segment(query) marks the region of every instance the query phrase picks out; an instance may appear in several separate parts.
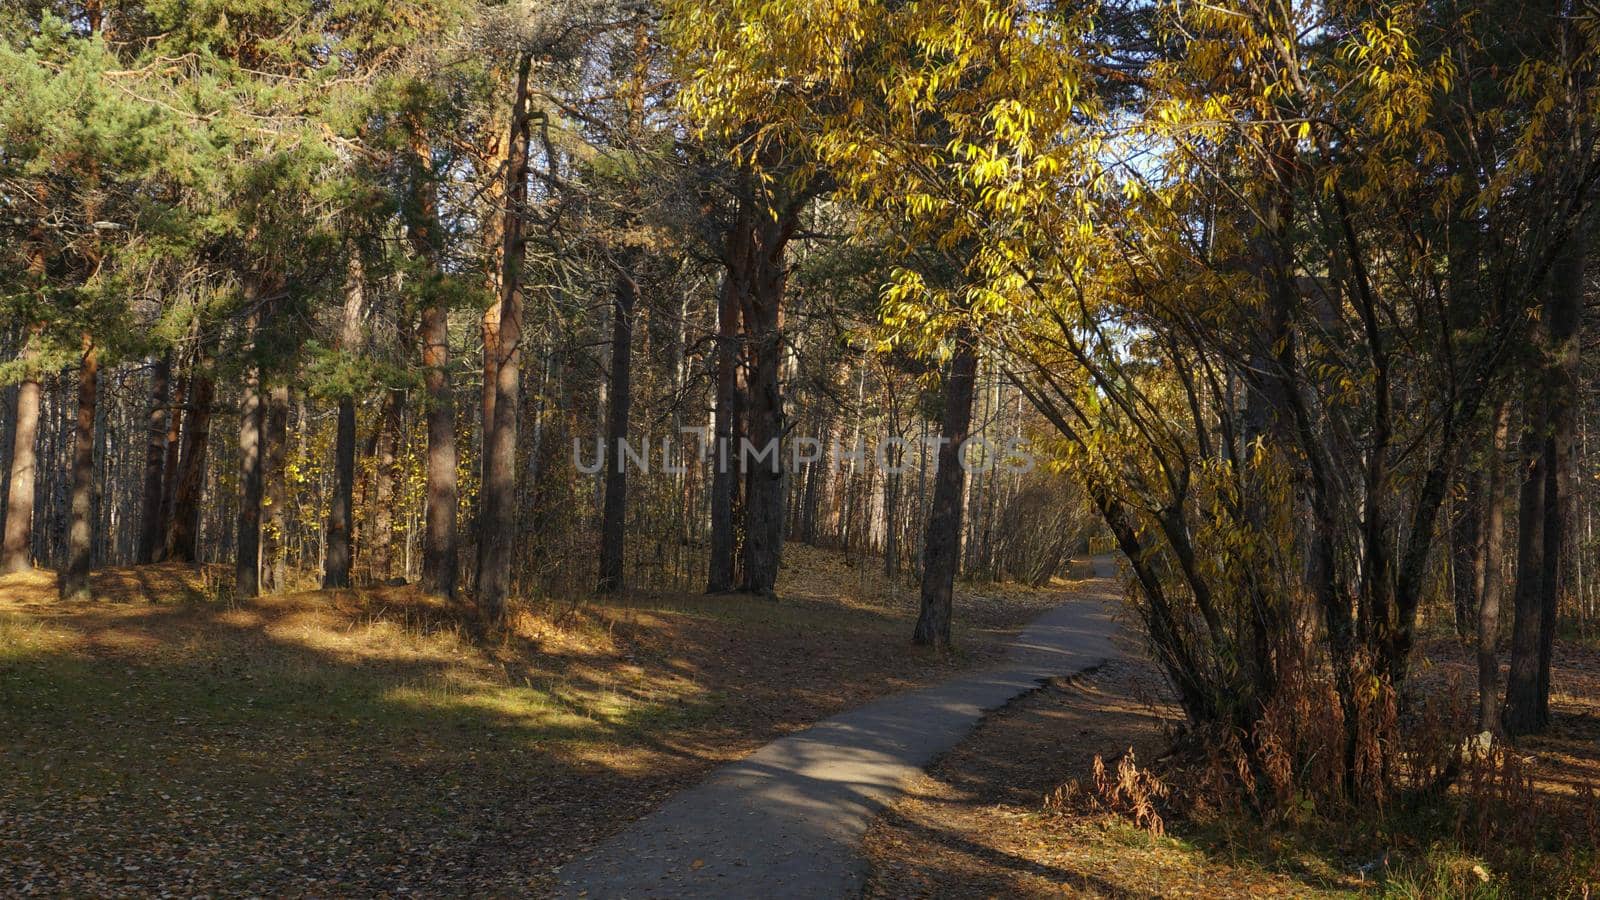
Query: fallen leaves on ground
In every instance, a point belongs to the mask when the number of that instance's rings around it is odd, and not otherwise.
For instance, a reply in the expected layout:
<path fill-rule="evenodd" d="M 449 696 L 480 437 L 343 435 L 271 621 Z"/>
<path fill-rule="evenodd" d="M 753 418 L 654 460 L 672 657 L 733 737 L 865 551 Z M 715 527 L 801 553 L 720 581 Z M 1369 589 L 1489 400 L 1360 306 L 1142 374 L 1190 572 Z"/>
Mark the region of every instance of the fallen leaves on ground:
<path fill-rule="evenodd" d="M 891 597 L 876 559 L 847 567 L 838 555 L 793 545 L 776 602 L 739 596 L 635 596 L 603 604 L 523 608 L 510 636 L 484 641 L 460 612 L 401 588 L 291 594 L 240 603 L 207 599 L 217 575 L 177 565 L 97 572 L 95 604 L 59 604 L 49 572 L 0 579 L 0 835 L 0 882 L 8 893 L 107 895 L 540 893 L 559 865 L 623 827 L 717 765 L 836 712 L 994 658 L 1008 633 L 1060 598 L 1048 592 L 1022 591 L 1018 600 L 957 601 L 962 653 L 944 658 L 908 645 L 915 593 L 900 583 Z"/>

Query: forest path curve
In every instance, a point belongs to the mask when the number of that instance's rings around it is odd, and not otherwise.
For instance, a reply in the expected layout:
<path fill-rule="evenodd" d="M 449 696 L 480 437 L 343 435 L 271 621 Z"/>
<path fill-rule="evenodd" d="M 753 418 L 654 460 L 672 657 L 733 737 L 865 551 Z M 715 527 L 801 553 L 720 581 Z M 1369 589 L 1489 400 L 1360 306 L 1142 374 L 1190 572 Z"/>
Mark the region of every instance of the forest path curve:
<path fill-rule="evenodd" d="M 883 698 L 769 743 L 745 759 L 726 765 L 557 873 L 558 896 L 596 898 L 740 897 L 757 898 L 832 898 L 856 896 L 864 881 L 868 866 L 860 851 L 860 841 L 874 815 L 900 793 L 908 779 L 968 735 L 984 715 L 1056 677 L 1071 676 L 1093 668 L 1116 655 L 1111 611 L 1117 591 L 1111 558 L 1094 558 L 1094 572 L 1070 601 L 1038 617 L 1016 638 L 1004 663 L 918 690 Z"/>

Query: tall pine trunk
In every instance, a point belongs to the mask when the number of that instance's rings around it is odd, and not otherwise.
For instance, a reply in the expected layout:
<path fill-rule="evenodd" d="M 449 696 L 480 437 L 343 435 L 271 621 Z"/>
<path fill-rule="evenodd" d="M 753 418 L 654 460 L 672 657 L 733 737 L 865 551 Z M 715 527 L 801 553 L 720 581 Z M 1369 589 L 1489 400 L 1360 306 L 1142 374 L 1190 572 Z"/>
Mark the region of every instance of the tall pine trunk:
<path fill-rule="evenodd" d="M 393 516 L 394 490 L 398 452 L 406 394 L 399 390 L 391 390 L 379 431 L 374 478 L 374 512 L 370 556 L 370 569 L 373 579 L 379 583 L 386 583 L 392 576 Z"/>
<path fill-rule="evenodd" d="M 168 421 L 173 414 L 169 409 L 169 389 L 171 373 L 172 354 L 169 350 L 165 355 L 152 362 L 152 384 L 150 405 L 147 417 L 148 433 L 140 505 L 140 528 L 136 553 L 136 563 L 145 564 L 154 563 L 161 538 L 163 491 L 163 479 L 168 448 Z"/>
<path fill-rule="evenodd" d="M 491 442 L 494 425 L 494 413 L 497 388 L 496 384 L 500 354 L 499 338 L 502 300 L 498 296 L 498 286 L 495 300 L 483 313 L 480 322 L 480 329 L 483 346 L 482 355 L 482 387 L 480 395 L 480 434 L 481 442 L 479 466 L 480 484 L 486 484 L 489 478 L 489 455 L 487 450 Z M 480 527 L 482 523 L 484 495 L 480 490 L 478 514 Z M 503 258 L 503 250 L 496 253 L 496 258 Z M 497 276 L 494 281 L 497 286 L 501 279 Z M 482 541 L 482 534 L 477 539 Z"/>
<path fill-rule="evenodd" d="M 237 523 L 235 592 L 240 599 L 256 598 L 260 593 L 260 540 L 263 492 L 263 443 L 264 405 L 261 390 L 261 373 L 258 363 L 252 362 L 246 374 L 241 403 L 238 450 L 240 503 Z M 248 327 L 253 337 L 257 324 L 253 312 Z"/>
<path fill-rule="evenodd" d="M 520 361 L 523 289 L 522 278 L 526 248 L 525 219 L 530 147 L 528 92 L 531 57 L 525 54 L 520 58 L 511 119 L 506 183 L 499 327 L 496 339 L 492 428 L 485 438 L 484 478 L 479 530 L 478 604 L 491 621 L 502 618 L 510 591 L 511 553 L 515 528 L 517 431 L 520 408 Z"/>
<path fill-rule="evenodd" d="M 725 271 L 718 302 L 718 321 L 713 436 L 711 449 L 712 475 L 710 505 L 709 561 L 706 591 L 712 593 L 727 592 L 734 588 L 737 540 L 735 529 L 735 506 L 740 485 L 738 436 L 740 431 L 741 406 L 738 375 L 740 351 L 739 323 L 742 297 L 749 283 L 752 222 L 747 207 L 741 203 L 737 220 L 729 233 L 724 259 Z"/>
<path fill-rule="evenodd" d="M 773 220 L 763 218 L 754 231 L 756 241 L 751 253 L 754 264 L 749 290 L 744 301 L 744 321 L 749 361 L 749 387 L 746 399 L 746 424 L 753 453 L 746 465 L 746 529 L 744 553 L 743 589 L 759 596 L 772 596 L 776 585 L 782 536 L 784 501 L 784 470 L 781 443 L 785 424 L 780 372 L 783 355 L 781 308 L 786 283 L 785 246 L 795 223 L 790 213 Z"/>
<path fill-rule="evenodd" d="M 503 286 L 505 241 L 504 230 L 506 207 L 506 179 L 493 180 L 484 188 L 482 222 L 479 236 L 483 255 L 483 274 L 485 286 L 494 299 L 480 317 L 480 334 L 482 341 L 482 366 L 479 404 L 480 454 L 479 466 L 480 484 L 487 483 L 489 461 L 487 451 L 494 425 L 494 407 L 499 355 L 499 327 Z M 486 137 L 484 156 L 494 162 L 497 171 L 500 166 L 511 167 L 510 144 L 506 143 L 511 131 L 506 117 L 509 111 L 496 105 L 484 127 Z M 478 495 L 477 528 L 483 524 L 483 491 Z M 475 538 L 481 542 L 482 534 Z"/>
<path fill-rule="evenodd" d="M 1507 684 L 1502 723 L 1508 734 L 1519 735 L 1538 730 L 1537 666 L 1542 614 L 1543 540 L 1546 468 L 1549 460 L 1542 433 L 1546 422 L 1542 397 L 1530 397 L 1522 442 L 1523 475 L 1519 492 L 1516 577 L 1513 593 L 1513 613 L 1511 663 Z M 1529 393 L 1543 392 L 1534 387 Z"/>
<path fill-rule="evenodd" d="M 72 460 L 70 506 L 66 565 L 59 580 L 60 597 L 65 600 L 91 600 L 89 580 L 93 552 L 94 450 L 96 417 L 98 398 L 99 354 L 90 336 L 86 333 L 83 337 L 83 352 L 79 369 L 75 439 Z"/>
<path fill-rule="evenodd" d="M 448 310 L 439 294 L 431 291 L 422 312 L 421 361 L 424 369 L 427 433 L 426 495 L 421 586 L 426 593 L 453 599 L 456 595 L 458 571 L 456 522 L 458 507 L 457 466 L 454 401 L 449 378 L 449 347 Z M 418 130 L 412 138 L 413 168 L 411 175 L 411 194 L 407 208 L 409 241 L 430 278 L 440 273 L 438 254 L 439 230 L 430 146 Z"/>
<path fill-rule="evenodd" d="M 341 589 L 351 587 L 353 517 L 356 462 L 356 406 L 352 390 L 347 386 L 339 397 L 335 453 L 335 486 L 326 526 L 327 546 L 322 584 L 325 589 Z M 362 350 L 361 320 L 364 314 L 365 276 L 358 248 L 350 247 L 347 267 L 345 300 L 338 349 L 342 355 L 352 358 L 359 356 Z"/>
<path fill-rule="evenodd" d="M 288 492 L 286 462 L 288 427 L 289 388 L 286 383 L 274 384 L 266 396 L 263 441 L 263 488 L 264 522 L 261 551 L 263 587 L 267 592 L 280 592 L 287 589 Z"/>
<path fill-rule="evenodd" d="M 1493 416 L 1485 479 L 1485 491 L 1481 503 L 1484 515 L 1478 534 L 1479 546 L 1478 558 L 1482 574 L 1480 593 L 1477 598 L 1477 658 L 1479 697 L 1478 728 L 1484 730 L 1497 727 L 1499 660 L 1497 647 L 1503 587 L 1502 565 L 1504 540 L 1505 482 L 1504 460 L 1509 434 L 1509 403 L 1503 399 L 1496 405 Z"/>
<path fill-rule="evenodd" d="M 965 474 L 961 464 L 961 444 L 967 439 L 970 427 L 977 366 L 977 353 L 969 333 L 964 328 L 955 335 L 956 345 L 944 386 L 944 406 L 932 501 L 924 542 L 920 614 L 912 637 L 916 644 L 950 647 L 954 579 L 957 571 L 962 521 L 962 494 Z"/>
<path fill-rule="evenodd" d="M 904 450 L 898 406 L 892 385 L 886 373 L 885 388 L 889 434 L 898 442 L 885 451 L 883 572 L 886 577 L 892 579 L 899 573 L 900 539 L 900 500 L 904 463 Z"/>
<path fill-rule="evenodd" d="M 38 473 L 37 466 L 37 443 L 42 391 L 37 375 L 30 370 L 19 386 L 17 393 L 12 451 L 7 492 L 3 542 L 0 546 L 0 575 L 26 571 L 32 567 L 32 530 Z M 31 347 L 24 355 L 31 358 Z"/>
<path fill-rule="evenodd" d="M 457 574 L 456 548 L 457 458 L 453 402 L 448 375 L 448 336 L 447 311 L 436 303 L 423 310 L 423 364 L 425 368 L 424 386 L 427 397 L 426 415 L 427 427 L 426 506 L 423 545 L 422 587 L 428 593 L 446 597 L 455 597 Z"/>
<path fill-rule="evenodd" d="M 1486 475 L 1481 469 L 1469 475 L 1465 496 L 1457 499 L 1453 502 L 1451 529 L 1451 565 L 1454 623 L 1458 636 L 1465 637 L 1473 632 L 1476 615 L 1475 607 L 1478 596 L 1482 593 L 1483 561 L 1479 550 L 1481 546 L 1479 535 L 1485 513 L 1483 509 Z"/>
<path fill-rule="evenodd" d="M 1529 424 L 1524 430 L 1524 457 L 1527 466 L 1519 506 L 1519 545 L 1510 669 L 1502 721 L 1507 733 L 1514 736 L 1541 731 L 1548 723 L 1549 670 L 1560 584 L 1559 574 L 1567 519 L 1564 508 L 1575 416 L 1577 344 L 1583 290 L 1584 248 L 1581 238 L 1574 236 L 1553 266 L 1541 323 L 1540 364 L 1530 389 Z"/>
<path fill-rule="evenodd" d="M 628 422 L 632 400 L 631 356 L 634 309 L 639 289 L 632 273 L 631 258 L 625 255 L 615 281 L 612 332 L 610 395 L 605 443 L 607 464 L 604 487 L 598 590 L 602 593 L 616 593 L 624 588 L 625 531 L 627 504 L 626 457 L 621 449 L 629 434 Z"/>
<path fill-rule="evenodd" d="M 1566 586 L 1565 561 L 1572 551 L 1570 529 L 1576 425 L 1579 397 L 1578 368 L 1587 243 L 1581 234 L 1574 236 L 1567 251 L 1552 269 L 1552 302 L 1547 316 L 1551 339 L 1548 453 L 1550 457 L 1546 478 L 1544 574 L 1541 580 L 1541 620 L 1537 672 L 1537 717 L 1542 726 L 1549 724 L 1550 675 L 1560 596 Z"/>
<path fill-rule="evenodd" d="M 197 353 L 188 378 L 187 412 L 182 433 L 180 453 L 166 538 L 165 559 L 190 563 L 198 561 L 199 505 L 204 490 L 210 427 L 214 397 L 214 381 L 204 369 L 206 363 L 203 355 Z"/>
<path fill-rule="evenodd" d="M 165 441 L 165 455 L 161 477 L 161 492 L 156 528 L 156 543 L 154 551 L 154 561 L 165 561 L 167 557 L 166 540 L 171 528 L 174 501 L 178 485 L 183 425 L 187 417 L 185 413 L 190 391 L 190 375 L 185 371 L 177 380 L 173 391 Z"/>
<path fill-rule="evenodd" d="M 356 443 L 356 412 L 354 398 L 346 394 L 338 399 L 335 456 L 335 482 L 326 525 L 326 548 L 322 586 L 326 589 L 341 589 L 351 587 L 352 544 Z"/>

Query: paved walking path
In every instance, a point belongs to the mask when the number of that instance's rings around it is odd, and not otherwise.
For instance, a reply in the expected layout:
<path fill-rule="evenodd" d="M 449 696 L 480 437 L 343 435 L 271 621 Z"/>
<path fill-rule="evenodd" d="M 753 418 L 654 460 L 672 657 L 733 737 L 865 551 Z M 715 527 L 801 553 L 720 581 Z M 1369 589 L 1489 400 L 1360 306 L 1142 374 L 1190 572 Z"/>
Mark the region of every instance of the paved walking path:
<path fill-rule="evenodd" d="M 1050 677 L 1071 675 L 1099 665 L 1114 654 L 1110 611 L 1114 588 L 1110 559 L 1095 559 L 1095 576 L 1077 598 L 1038 617 L 1015 641 L 1006 663 L 910 693 L 883 698 L 768 744 L 745 759 L 725 766 L 558 873 L 561 896 L 600 898 L 721 897 L 736 898 L 836 898 L 856 896 L 868 871 L 858 846 L 873 816 L 898 795 L 908 779 L 967 735 L 984 714 L 1037 687 Z"/>

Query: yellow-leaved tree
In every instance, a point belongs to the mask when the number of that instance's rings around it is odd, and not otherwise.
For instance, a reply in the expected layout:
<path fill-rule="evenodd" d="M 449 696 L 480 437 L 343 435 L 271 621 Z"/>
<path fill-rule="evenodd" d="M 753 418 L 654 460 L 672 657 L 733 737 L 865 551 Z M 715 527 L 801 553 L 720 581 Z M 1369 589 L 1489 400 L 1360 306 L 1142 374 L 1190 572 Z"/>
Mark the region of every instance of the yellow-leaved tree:
<path fill-rule="evenodd" d="M 952 2 L 675 4 L 688 111 L 766 183 L 823 178 L 861 211 L 863 228 L 896 236 L 899 269 L 883 291 L 882 342 L 947 360 L 946 436 L 975 352 L 991 352 L 1057 433 L 1043 445 L 1081 479 L 1134 574 L 1130 597 L 1191 721 L 1236 735 L 1247 767 L 1261 774 L 1320 761 L 1329 795 L 1377 798 L 1423 775 L 1372 752 L 1396 727 L 1386 697 L 1403 684 L 1445 501 L 1468 443 L 1480 439 L 1544 286 L 1581 233 L 1596 176 L 1594 62 L 1585 25 L 1557 17 L 1530 19 L 1515 42 L 1475 17 L 1446 16 L 1425 2 L 1303 4 L 1266 0 L 1125 7 L 956 0 Z M 925 583 L 919 639 L 949 640 L 949 594 Z M 1326 688 L 1334 714 L 1292 726 L 1283 710 Z M 926 565 L 935 563 L 942 497 L 935 493 Z"/>

